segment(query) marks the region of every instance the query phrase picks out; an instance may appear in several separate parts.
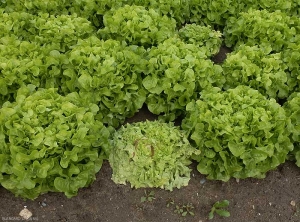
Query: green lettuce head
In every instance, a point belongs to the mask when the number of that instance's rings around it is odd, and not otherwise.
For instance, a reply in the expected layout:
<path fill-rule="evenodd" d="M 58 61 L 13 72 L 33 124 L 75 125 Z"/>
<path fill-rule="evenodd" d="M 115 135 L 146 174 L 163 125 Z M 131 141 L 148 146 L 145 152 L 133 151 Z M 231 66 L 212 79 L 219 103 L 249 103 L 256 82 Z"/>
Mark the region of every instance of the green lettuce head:
<path fill-rule="evenodd" d="M 149 92 L 145 102 L 149 110 L 153 113 L 160 116 L 160 118 L 168 121 L 172 121 L 185 113 L 185 108 L 188 103 L 197 97 L 198 93 L 205 89 L 209 88 L 213 86 L 222 87 L 225 80 L 222 74 L 222 70 L 221 66 L 213 64 L 211 60 L 207 58 L 206 52 L 193 44 L 188 44 L 177 37 L 168 39 L 156 47 L 152 47 L 149 51 L 149 61 L 147 65 L 148 69 L 142 82 L 144 88 Z"/>
<path fill-rule="evenodd" d="M 152 45 L 156 45 L 161 42 L 162 42 L 175 34 L 176 22 L 175 20 L 166 16 L 162 16 L 151 7 L 148 11 L 145 7 L 141 6 L 131 5 L 133 6 L 126 5 L 123 7 L 121 7 L 115 10 L 108 11 L 103 17 L 103 21 L 105 28 L 98 31 L 99 35 L 104 39 L 113 39 L 126 42 L 132 45 L 140 45 L 148 47 Z"/>
<path fill-rule="evenodd" d="M 15 194 L 24 198 L 34 199 L 40 194 L 50 191 L 59 192 L 64 192 L 67 197 L 71 197 L 77 194 L 78 189 L 89 185 L 95 178 L 95 174 L 100 170 L 108 144 L 109 130 L 100 122 L 93 118 L 99 109 L 94 103 L 86 108 L 75 105 L 72 101 L 79 98 L 75 93 L 67 97 L 60 96 L 54 89 L 35 91 L 33 86 L 19 89 L 15 103 L 6 102 L 0 110 L 0 182 L 2 186 Z"/>
<path fill-rule="evenodd" d="M 146 92 L 141 83 L 142 79 L 141 74 L 146 68 L 147 62 L 144 58 L 145 51 L 142 47 L 132 46 L 126 46 L 115 40 L 111 40 L 103 41 L 92 35 L 92 37 L 79 41 L 68 54 L 69 64 L 64 66 L 63 76 L 65 80 L 61 86 L 64 93 L 77 92 L 85 101 L 97 104 L 100 110 L 98 117 L 102 122 L 111 126 L 116 127 L 128 117 L 132 117 L 143 105 L 146 99 Z"/>
<path fill-rule="evenodd" d="M 285 103 L 283 107 L 284 107 L 288 116 L 290 120 L 290 126 L 289 130 L 292 134 L 291 135 L 291 139 L 294 144 L 295 147 L 291 154 L 292 158 L 296 158 L 296 165 L 300 167 L 300 92 L 295 92 L 289 97 L 287 102 Z"/>
<path fill-rule="evenodd" d="M 127 124 L 115 132 L 112 143 L 112 148 L 109 159 L 113 172 L 112 178 L 115 183 L 122 184 L 130 183 L 132 187 L 138 188 L 143 187 L 157 187 L 172 191 L 174 187 L 179 188 L 183 186 L 187 186 L 190 178 L 190 170 L 188 166 L 191 162 L 189 159 L 192 154 L 197 151 L 190 145 L 184 133 L 170 123 L 168 124 L 157 121 L 151 122 L 148 121 L 131 124 Z"/>
<path fill-rule="evenodd" d="M 178 33 L 180 38 L 185 42 L 189 44 L 193 44 L 197 45 L 200 49 L 204 51 L 207 56 L 210 57 L 218 53 L 220 49 L 222 42 L 222 38 L 221 40 L 222 35 L 221 32 L 213 30 L 212 27 L 208 26 L 203 26 L 195 24 L 187 24 L 182 28 L 180 29 Z"/>
<path fill-rule="evenodd" d="M 192 102 L 187 105 L 187 115 L 182 124 L 182 129 L 189 131 L 189 136 L 195 146 L 201 151 L 201 155 L 194 155 L 193 158 L 199 162 L 197 169 L 201 174 L 207 174 L 209 179 L 214 179 L 226 181 L 231 177 L 240 178 L 254 177 L 259 178 L 265 177 L 265 173 L 270 170 L 275 168 L 280 164 L 284 162 L 289 152 L 293 149 L 293 145 L 289 138 L 288 121 L 285 111 L 274 99 L 267 99 L 256 90 L 246 86 L 240 86 L 221 93 L 220 88 L 215 88 L 202 92 L 200 99 Z"/>
<path fill-rule="evenodd" d="M 257 46 L 250 46 L 242 45 L 228 55 L 226 59 L 222 65 L 223 71 L 226 81 L 223 87 L 226 90 L 230 88 L 234 88 L 240 85 L 246 85 L 259 91 L 260 93 L 269 98 L 280 99 L 284 99 L 288 97 L 291 92 L 293 92 L 297 80 L 289 74 L 287 64 L 284 60 L 284 57 L 282 53 L 267 53 L 261 48 Z"/>
<path fill-rule="evenodd" d="M 250 46 L 258 45 L 262 48 L 267 52 L 280 52 L 284 49 L 286 49 L 291 42 L 295 42 L 297 38 L 299 26 L 299 19 L 295 16 L 289 16 L 285 13 L 281 11 L 277 11 L 271 12 L 268 10 L 255 10 L 251 9 L 246 12 L 242 12 L 237 16 L 232 16 L 226 21 L 226 25 L 224 29 L 224 33 L 225 41 L 226 46 L 235 48 L 243 44 Z"/>

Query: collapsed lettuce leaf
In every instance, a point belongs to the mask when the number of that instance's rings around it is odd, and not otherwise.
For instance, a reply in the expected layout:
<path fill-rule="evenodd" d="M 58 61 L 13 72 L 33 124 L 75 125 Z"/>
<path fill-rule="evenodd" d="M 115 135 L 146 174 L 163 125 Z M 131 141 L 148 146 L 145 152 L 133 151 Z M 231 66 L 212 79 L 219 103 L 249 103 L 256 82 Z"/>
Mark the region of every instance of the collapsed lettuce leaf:
<path fill-rule="evenodd" d="M 35 199 L 39 195 L 50 191 L 57 192 L 63 192 L 67 197 L 71 197 L 77 194 L 78 189 L 89 185 L 95 179 L 95 175 L 100 169 L 104 158 L 106 158 L 108 147 L 108 139 L 110 135 L 110 131 L 99 121 L 95 120 L 95 116 L 99 108 L 94 104 L 90 104 L 90 107 L 81 107 L 76 105 L 71 101 L 77 96 L 73 94 L 70 98 L 61 96 L 53 89 L 44 89 L 35 92 L 33 85 L 19 89 L 15 103 L 6 102 L 0 110 L 0 182 L 2 186 L 15 194 L 24 198 Z"/>
<path fill-rule="evenodd" d="M 176 21 L 166 16 L 162 16 L 153 9 L 146 10 L 143 6 L 132 6 L 126 5 L 122 7 L 115 10 L 108 11 L 104 16 L 103 20 L 105 28 L 98 31 L 101 37 L 105 39 L 114 39 L 120 41 L 125 41 L 129 44 L 138 45 L 148 46 L 155 45 L 174 35 L 176 25 Z"/>
<path fill-rule="evenodd" d="M 143 187 L 159 187 L 168 190 L 172 190 L 183 186 L 187 186 L 190 178 L 190 170 L 188 166 L 191 162 L 189 159 L 194 152 L 198 153 L 189 143 L 184 132 L 175 127 L 170 122 L 169 124 L 156 121 L 151 122 L 147 121 L 124 125 L 114 134 L 112 142 L 112 147 L 109 159 L 113 172 L 112 178 L 115 183 L 122 184 L 130 183 L 132 187 L 138 188 Z"/>
<path fill-rule="evenodd" d="M 280 164 L 284 162 L 289 152 L 293 149 L 293 145 L 289 138 L 288 121 L 285 111 L 273 98 L 269 100 L 257 91 L 246 86 L 239 86 L 222 93 L 218 88 L 212 89 L 202 92 L 199 100 L 191 102 L 187 106 L 187 115 L 182 124 L 182 129 L 189 131 L 189 137 L 193 143 L 202 153 L 193 157 L 199 163 L 197 168 L 200 173 L 207 174 L 209 179 L 214 179 L 226 181 L 231 177 L 240 178 L 254 177 L 261 178 L 265 177 L 265 173 L 270 170 L 275 168 Z"/>

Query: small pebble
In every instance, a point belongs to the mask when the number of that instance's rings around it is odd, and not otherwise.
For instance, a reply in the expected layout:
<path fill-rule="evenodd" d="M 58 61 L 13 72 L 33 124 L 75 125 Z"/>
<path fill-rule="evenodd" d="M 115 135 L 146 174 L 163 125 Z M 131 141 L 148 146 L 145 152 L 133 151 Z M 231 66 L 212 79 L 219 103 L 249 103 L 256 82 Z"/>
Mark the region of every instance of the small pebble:
<path fill-rule="evenodd" d="M 206 179 L 204 178 L 200 180 L 200 184 L 204 184 L 206 181 Z"/>
<path fill-rule="evenodd" d="M 44 202 L 41 203 L 41 205 L 44 207 L 48 205 Z"/>
<path fill-rule="evenodd" d="M 296 202 L 293 200 L 289 203 L 294 207 L 296 206 Z"/>
<path fill-rule="evenodd" d="M 31 216 L 32 218 L 32 214 L 26 207 L 26 205 L 23 210 L 21 210 L 19 214 L 23 219 L 28 220 Z"/>

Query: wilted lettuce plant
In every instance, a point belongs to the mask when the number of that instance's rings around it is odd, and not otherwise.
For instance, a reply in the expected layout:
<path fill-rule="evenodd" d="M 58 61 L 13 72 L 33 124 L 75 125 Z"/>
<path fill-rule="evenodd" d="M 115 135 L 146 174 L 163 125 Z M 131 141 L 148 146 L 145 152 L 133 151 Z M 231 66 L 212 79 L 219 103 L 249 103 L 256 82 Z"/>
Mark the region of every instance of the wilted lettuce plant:
<path fill-rule="evenodd" d="M 182 129 L 189 131 L 189 137 L 194 145 L 201 151 L 201 155 L 194 155 L 193 158 L 199 162 L 197 169 L 201 174 L 207 174 L 209 179 L 214 179 L 226 181 L 231 177 L 240 178 L 254 177 L 263 178 L 266 172 L 277 167 L 280 164 L 284 162 L 289 152 L 293 149 L 293 145 L 289 138 L 288 121 L 285 111 L 273 98 L 269 100 L 257 91 L 246 86 L 239 86 L 224 92 L 217 88 L 202 92 L 199 100 L 191 102 L 187 106 L 187 115 L 182 124 Z"/>
<path fill-rule="evenodd" d="M 0 182 L 2 186 L 15 194 L 24 198 L 34 199 L 39 195 L 50 191 L 59 192 L 64 192 L 67 197 L 71 197 L 77 194 L 78 189 L 90 185 L 95 178 L 95 174 L 99 171 L 106 154 L 110 132 L 103 124 L 95 119 L 95 115 L 99 109 L 95 104 L 90 104 L 90 107 L 81 107 L 74 104 L 73 100 L 79 100 L 78 96 L 75 92 L 68 97 L 62 97 L 53 89 L 43 89 L 34 93 L 34 85 L 28 87 L 19 89 L 16 101 L 12 103 L 6 102 L 0 110 Z"/>
<path fill-rule="evenodd" d="M 109 159 L 113 172 L 112 178 L 115 183 L 122 184 L 130 183 L 132 187 L 138 188 L 143 187 L 157 187 L 169 190 L 173 190 L 173 188 L 179 188 L 183 186 L 187 186 L 190 178 L 190 170 L 188 166 L 191 162 L 190 157 L 193 153 L 198 152 L 190 144 L 186 137 L 185 133 L 170 123 L 164 123 L 157 121 L 139 122 L 122 126 L 113 136 L 111 153 Z"/>

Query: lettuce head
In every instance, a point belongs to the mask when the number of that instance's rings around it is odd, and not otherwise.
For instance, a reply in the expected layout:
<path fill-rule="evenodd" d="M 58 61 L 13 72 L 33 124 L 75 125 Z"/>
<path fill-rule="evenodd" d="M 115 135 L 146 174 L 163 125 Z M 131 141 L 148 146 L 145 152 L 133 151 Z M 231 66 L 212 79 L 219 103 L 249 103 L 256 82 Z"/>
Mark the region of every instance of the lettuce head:
<path fill-rule="evenodd" d="M 208 179 L 214 179 L 226 181 L 231 177 L 240 178 L 254 177 L 259 178 L 263 178 L 266 172 L 277 167 L 281 163 L 285 162 L 288 153 L 293 149 L 293 145 L 289 138 L 288 121 L 285 111 L 274 99 L 268 99 L 256 90 L 252 89 L 247 86 L 239 86 L 224 92 L 217 88 L 213 88 L 209 90 L 203 91 L 199 100 L 193 101 L 187 105 L 187 115 L 182 124 L 182 129 L 189 131 L 189 137 L 194 145 L 201 151 L 201 155 L 194 155 L 193 158 L 199 162 L 197 169 L 200 173 L 208 175 Z"/>
<path fill-rule="evenodd" d="M 112 142 L 112 148 L 109 159 L 113 172 L 112 179 L 115 183 L 122 184 L 130 183 L 132 187 L 138 188 L 143 187 L 157 187 L 169 190 L 173 190 L 173 188 L 179 188 L 183 186 L 187 186 L 190 178 L 190 170 L 188 166 L 191 162 L 189 158 L 195 152 L 199 152 L 191 146 L 183 131 L 169 123 L 164 123 L 157 121 L 139 122 L 123 126 L 114 134 Z"/>
<path fill-rule="evenodd" d="M 100 122 L 95 120 L 94 116 L 99 109 L 95 104 L 91 104 L 90 107 L 80 107 L 73 101 L 77 98 L 76 94 L 71 94 L 66 97 L 60 96 L 55 89 L 44 89 L 36 92 L 33 85 L 28 87 L 24 87 L 19 90 L 17 94 L 16 101 L 12 103 L 6 102 L 0 110 L 0 184 L 5 188 L 11 191 L 17 196 L 30 199 L 35 199 L 39 195 L 50 191 L 57 192 L 63 192 L 67 197 L 71 197 L 77 194 L 78 189 L 89 185 L 94 181 L 96 172 L 100 170 L 108 144 L 108 138 L 111 132 Z"/>

